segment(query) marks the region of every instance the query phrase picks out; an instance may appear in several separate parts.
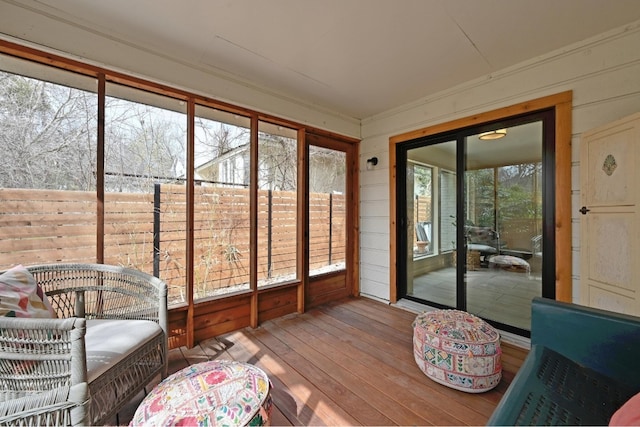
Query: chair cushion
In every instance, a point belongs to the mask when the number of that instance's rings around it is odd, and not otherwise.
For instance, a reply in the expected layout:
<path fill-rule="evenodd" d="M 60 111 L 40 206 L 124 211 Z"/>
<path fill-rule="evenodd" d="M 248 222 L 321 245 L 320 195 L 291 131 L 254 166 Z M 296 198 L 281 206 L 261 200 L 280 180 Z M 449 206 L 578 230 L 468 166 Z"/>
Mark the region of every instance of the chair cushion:
<path fill-rule="evenodd" d="M 128 357 L 131 352 L 141 347 L 158 335 L 163 333 L 162 328 L 155 322 L 148 320 L 100 319 L 89 319 L 86 323 L 86 333 L 85 340 L 87 359 L 87 378 L 90 383 L 116 364 Z"/>
<path fill-rule="evenodd" d="M 496 268 L 500 268 L 504 270 L 515 272 L 523 272 L 530 273 L 530 264 L 525 260 L 521 258 L 509 255 L 497 255 L 489 257 L 489 267 Z"/>

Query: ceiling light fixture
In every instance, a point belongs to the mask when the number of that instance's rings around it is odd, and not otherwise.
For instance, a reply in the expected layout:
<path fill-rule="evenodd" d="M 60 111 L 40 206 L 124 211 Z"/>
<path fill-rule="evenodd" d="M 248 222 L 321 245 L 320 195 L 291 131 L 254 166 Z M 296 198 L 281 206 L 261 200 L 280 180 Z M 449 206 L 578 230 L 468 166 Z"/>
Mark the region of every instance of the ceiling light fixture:
<path fill-rule="evenodd" d="M 480 133 L 478 137 L 479 137 L 480 140 L 493 140 L 502 138 L 507 135 L 507 130 L 503 128 L 504 129 L 499 129 L 487 132 Z"/>

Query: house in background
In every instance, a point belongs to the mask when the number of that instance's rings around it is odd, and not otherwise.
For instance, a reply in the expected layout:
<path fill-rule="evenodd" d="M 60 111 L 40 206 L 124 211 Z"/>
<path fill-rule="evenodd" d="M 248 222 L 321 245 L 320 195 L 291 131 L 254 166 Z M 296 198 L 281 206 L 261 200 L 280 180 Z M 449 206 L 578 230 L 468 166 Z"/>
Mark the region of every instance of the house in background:
<path fill-rule="evenodd" d="M 634 0 L 545 2 L 516 1 L 494 2 L 428 2 L 402 3 L 379 1 L 352 2 L 335 10 L 318 2 L 301 15 L 296 11 L 280 9 L 289 3 L 209 5 L 212 9 L 191 14 L 178 10 L 155 11 L 138 3 L 134 9 L 122 2 L 105 2 L 101 5 L 69 0 L 61 3 L 0 0 L 0 38 L 7 43 L 2 51 L 13 55 L 18 44 L 28 58 L 32 48 L 219 100 L 273 118 L 320 130 L 321 137 L 336 136 L 358 141 L 357 174 L 354 186 L 358 193 L 355 263 L 351 265 L 355 282 L 350 292 L 389 303 L 402 303 L 402 283 L 398 283 L 398 266 L 406 264 L 407 253 L 399 251 L 398 214 L 402 212 L 397 196 L 399 180 L 394 171 L 405 170 L 398 155 L 406 144 L 472 127 L 479 133 L 502 121 L 517 127 L 517 118 L 533 110 L 564 112 L 544 120 L 555 129 L 555 186 L 554 233 L 548 266 L 555 298 L 581 302 L 581 171 L 581 136 L 589 130 L 640 111 L 640 4 Z M 278 16 L 277 25 L 269 24 L 269 38 L 260 24 Z M 204 44 L 189 45 L 189 39 L 180 40 L 181 33 Z M 499 25 L 487 25 L 489 15 Z"/>
<path fill-rule="evenodd" d="M 216 183 L 223 185 L 234 186 L 248 187 L 249 183 L 249 148 L 247 144 L 233 149 L 227 152 L 223 155 L 207 161 L 201 164 L 196 165 L 195 178 L 196 181 Z"/>

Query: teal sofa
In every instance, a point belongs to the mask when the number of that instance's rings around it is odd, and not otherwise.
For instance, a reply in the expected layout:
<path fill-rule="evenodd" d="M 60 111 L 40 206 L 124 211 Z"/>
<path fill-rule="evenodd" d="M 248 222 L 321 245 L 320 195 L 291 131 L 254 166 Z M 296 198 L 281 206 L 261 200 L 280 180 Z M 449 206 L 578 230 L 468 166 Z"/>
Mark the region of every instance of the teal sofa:
<path fill-rule="evenodd" d="M 640 390 L 640 318 L 574 304 L 565 303 L 543 298 L 535 298 L 532 303 L 531 350 L 489 420 L 487 425 L 607 425 L 614 412 Z"/>

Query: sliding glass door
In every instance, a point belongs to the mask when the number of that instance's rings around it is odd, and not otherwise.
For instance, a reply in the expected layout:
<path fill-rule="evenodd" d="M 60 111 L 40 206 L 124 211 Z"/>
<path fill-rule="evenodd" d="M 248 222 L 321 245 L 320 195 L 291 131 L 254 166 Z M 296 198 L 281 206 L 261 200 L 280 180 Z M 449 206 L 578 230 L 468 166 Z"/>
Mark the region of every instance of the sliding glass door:
<path fill-rule="evenodd" d="M 530 334 L 530 300 L 536 296 L 554 297 L 553 264 L 552 253 L 554 208 L 553 195 L 553 154 L 553 116 L 552 111 L 545 111 L 492 124 L 413 141 L 398 146 L 398 167 L 405 178 L 399 181 L 398 195 L 401 214 L 397 236 L 404 267 L 399 270 L 399 296 L 435 307 L 466 310 L 490 321 L 503 329 L 524 335 Z M 545 281 L 545 273 L 552 276 Z"/>

